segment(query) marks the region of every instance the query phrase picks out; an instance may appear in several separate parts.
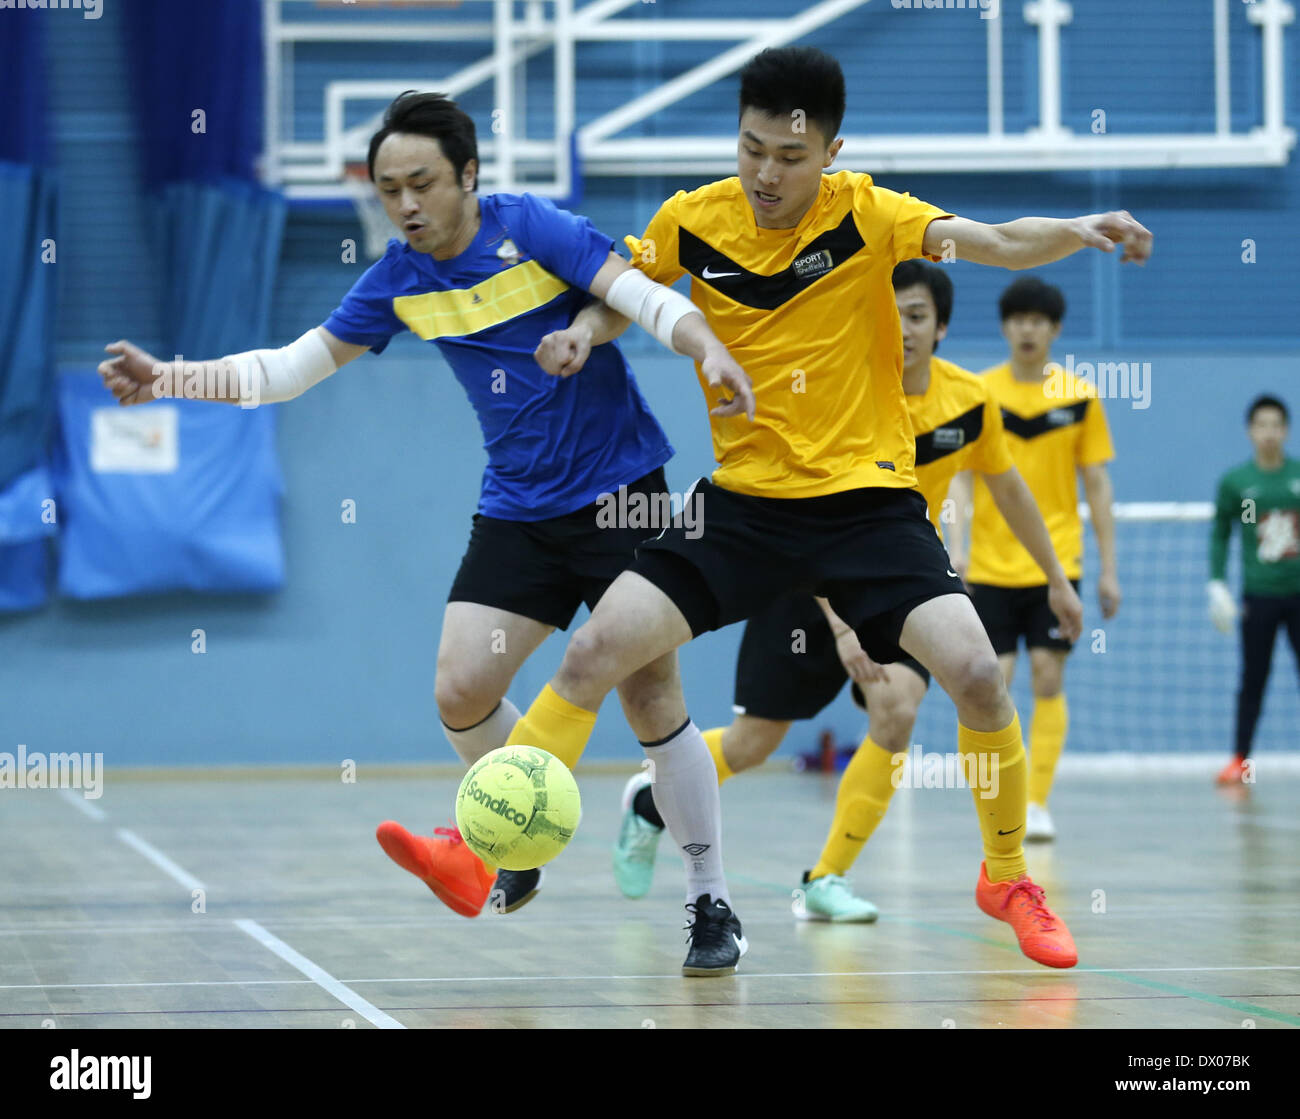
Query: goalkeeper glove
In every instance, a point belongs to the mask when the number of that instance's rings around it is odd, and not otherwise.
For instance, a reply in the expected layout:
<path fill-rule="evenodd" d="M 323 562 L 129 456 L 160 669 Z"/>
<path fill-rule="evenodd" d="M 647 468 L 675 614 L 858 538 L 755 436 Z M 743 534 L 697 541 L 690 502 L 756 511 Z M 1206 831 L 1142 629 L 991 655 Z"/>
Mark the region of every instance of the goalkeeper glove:
<path fill-rule="evenodd" d="M 1226 583 L 1221 580 L 1211 580 L 1207 586 L 1210 617 L 1215 627 L 1221 632 L 1226 634 L 1231 633 L 1238 615 L 1238 608 Z"/>

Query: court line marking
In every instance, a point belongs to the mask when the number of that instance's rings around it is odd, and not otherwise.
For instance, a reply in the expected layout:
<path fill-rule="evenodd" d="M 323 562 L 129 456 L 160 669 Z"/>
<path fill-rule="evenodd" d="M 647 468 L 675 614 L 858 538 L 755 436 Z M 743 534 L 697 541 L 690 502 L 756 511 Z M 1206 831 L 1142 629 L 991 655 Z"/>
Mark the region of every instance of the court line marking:
<path fill-rule="evenodd" d="M 791 1003 L 785 1000 L 769 1002 L 690 1002 L 568 1003 L 556 1004 L 536 1003 L 483 1005 L 478 1003 L 401 1007 L 406 1012 L 448 1013 L 471 1010 L 484 1014 L 523 1011 L 531 1012 L 589 1010 L 623 1013 L 648 1009 L 714 1010 L 746 1012 L 753 1008 L 788 1010 L 792 1005 L 824 1007 L 901 1007 L 917 1008 L 939 1005 L 958 1008 L 1008 1005 L 1016 1009 L 1046 1009 L 1056 1002 L 1073 1004 L 1118 1001 L 1145 1002 L 1182 997 L 1176 995 L 1126 994 L 1092 999 L 1075 997 L 1050 999 L 1040 997 L 995 999 L 981 998 L 956 1001 L 945 999 L 897 999 L 831 1000 Z M 154 1010 L 30 1011 L 0 1012 L 0 1018 L 31 1019 L 54 1016 L 63 1019 L 82 1016 L 107 1017 L 183 1015 L 212 1016 L 247 1014 L 272 1015 L 305 1014 L 338 1014 L 337 1009 L 314 1007 L 257 1008 L 250 1010 L 236 1008 L 198 1007 L 184 1009 Z M 1070 1029 L 1087 1028 L 1063 1022 L 1049 1024 L 1053 1028 Z M 1285 995 L 1265 997 L 1296 997 Z"/>
<path fill-rule="evenodd" d="M 8 985 L 0 986 L 0 990 L 18 990 L 29 989 L 60 990 L 136 988 L 156 988 L 234 986 L 275 985 L 310 985 L 314 983 L 313 979 L 298 979 L 181 981 L 145 981 L 114 983 L 75 983 Z"/>
<path fill-rule="evenodd" d="M 186 871 L 157 848 L 129 829 L 118 828 L 114 830 L 118 839 L 139 853 L 185 888 L 191 890 L 207 890 L 205 884 L 195 876 Z M 101 822 L 107 820 L 107 814 L 96 805 L 91 805 L 68 790 L 60 789 L 59 793 L 65 800 L 94 820 Z"/>
<path fill-rule="evenodd" d="M 118 839 L 136 851 L 188 890 L 206 890 L 206 884 L 182 868 L 158 849 L 129 829 L 119 828 L 114 830 Z M 68 790 L 59 789 L 59 793 L 64 799 L 94 820 L 102 822 L 107 819 L 106 813 L 96 805 L 91 805 Z"/>
<path fill-rule="evenodd" d="M 189 916 L 145 922 L 125 920 L 120 922 L 46 921 L 0 928 L 0 937 L 37 934 L 82 935 L 165 933 L 183 928 L 190 932 L 200 927 Z M 442 931 L 463 927 L 462 921 L 435 917 L 413 918 L 404 913 L 358 919 L 350 917 L 294 917 L 278 914 L 273 919 L 281 929 L 326 929 L 342 932 L 364 929 Z M 1293 916 L 1300 904 L 1244 904 L 1240 906 L 1204 907 L 1151 907 L 1108 914 L 1107 920 L 1124 921 L 1192 915 L 1228 915 L 1257 912 L 1262 917 Z M 592 928 L 614 928 L 626 924 L 627 918 L 569 916 L 562 919 L 529 918 L 532 929 L 558 926 Z M 156 881 L 113 883 L 94 888 L 78 887 L 83 894 L 103 893 L 119 899 L 125 889 L 156 889 Z M 7 899 L 32 896 L 31 892 L 0 889 L 0 904 L 11 916 L 44 908 L 39 906 L 15 904 Z M 760 926 L 785 924 L 790 918 L 779 915 L 750 914 L 745 922 Z M 879 921 L 879 927 L 916 921 L 897 912 L 884 914 Z M 40 890 L 38 894 L 59 900 L 66 895 L 66 888 Z M 938 915 L 959 918 L 968 913 L 967 909 L 940 910 Z M 241 908 L 248 909 L 260 904 L 255 898 L 238 899 Z M 211 931 L 211 925 L 203 925 L 204 931 Z"/>
<path fill-rule="evenodd" d="M 512 982 L 557 982 L 568 981 L 597 982 L 663 980 L 679 980 L 684 978 L 676 972 L 650 975 L 568 975 L 356 978 L 336 981 L 345 984 L 452 983 Z M 865 971 L 802 973 L 736 973 L 736 980 L 783 978 L 852 978 L 927 977 L 981 975 L 1038 975 L 1046 978 L 1057 973 L 1028 968 L 1024 969 L 980 969 Z M 156 987 L 275 985 L 302 984 L 313 980 L 278 980 L 140 981 L 116 983 L 13 984 L 0 985 L 0 990 L 39 990 Z M 1129 973 L 1300 971 L 1300 965 L 1243 965 L 1234 966 L 1134 968 Z M 1070 973 L 1119 975 L 1110 969 L 1100 968 L 1069 969 Z M 242 919 L 253 926 L 257 923 Z"/>
<path fill-rule="evenodd" d="M 325 989 L 378 1026 L 370 1011 L 391 1023 L 379 1028 L 406 1028 L 361 998 L 308 959 L 268 932 L 254 921 L 239 918 L 235 925 L 317 982 Z M 1273 1011 L 1255 1005 L 1205 993 L 1144 980 L 1113 970 L 1085 968 L 1078 971 L 1099 974 L 1134 984 L 1229 1008 L 1300 1025 L 1300 1017 Z M 156 848 L 127 829 L 120 828 L 115 830 L 118 838 L 188 889 L 206 889 L 202 882 L 190 874 Z M 906 923 L 943 933 L 981 942 L 1006 950 L 1013 950 L 1008 946 L 988 938 L 913 920 Z M 506 981 L 506 977 L 457 978 L 448 977 L 424 980 L 428 982 L 461 982 Z M 742 875 L 736 877 L 784 894 L 787 887 Z M 1017 971 L 972 971 L 964 974 L 1036 974 L 1039 969 L 1022 969 Z M 767 977 L 815 977 L 821 973 L 807 975 L 771 973 Z M 963 974 L 959 972 L 885 973 L 886 974 Z M 369 1009 L 364 1010 L 350 1002 L 348 997 L 340 997 L 340 991 Z M 95 806 L 76 804 L 78 808 L 94 808 L 103 819 L 104 813 Z M 609 980 L 624 978 L 668 978 L 653 976 L 639 977 L 603 977 Z M 872 973 L 823 973 L 828 976 Z M 327 983 L 337 984 L 338 991 L 332 990 Z M 353 982 L 381 982 L 377 980 L 361 980 Z M 521 981 L 520 977 L 511 977 L 513 981 Z M 591 979 L 600 977 L 572 977 Z"/>
<path fill-rule="evenodd" d="M 333 997 L 359 1014 L 380 1029 L 406 1029 L 402 1024 L 348 988 L 312 961 L 272 934 L 254 920 L 237 918 L 233 925 L 298 970 Z M 204 883 L 184 869 L 157 848 L 128 829 L 120 828 L 115 830 L 118 839 L 138 852 L 174 880 L 189 890 L 207 891 Z M 105 815 L 99 809 L 101 820 Z"/>
<path fill-rule="evenodd" d="M 116 834 L 119 839 L 142 855 L 170 877 L 188 890 L 207 890 L 203 882 L 185 870 L 158 849 L 129 829 L 117 827 Z"/>
<path fill-rule="evenodd" d="M 1102 969 L 1095 969 L 1093 974 L 1108 974 L 1134 985 L 1160 992 L 1190 997 L 1242 1013 L 1255 1016 L 1269 1018 L 1294 1025 L 1300 1025 L 1300 1016 L 1273 1010 L 1227 996 L 1214 995 L 1207 992 L 1192 992 L 1182 988 L 1138 976 L 1106 971 Z"/>
<path fill-rule="evenodd" d="M 76 793 L 69 789 L 61 788 L 57 790 L 61 798 L 65 800 L 84 814 L 97 822 L 101 822 L 106 819 L 106 815 L 102 809 L 92 803 L 83 796 Z"/>
<path fill-rule="evenodd" d="M 236 927 L 312 980 L 333 997 L 355 1011 L 376 1027 L 382 1029 L 406 1029 L 401 1023 L 366 1000 L 312 961 L 272 934 L 257 922 L 247 918 L 239 918 L 232 922 Z"/>
<path fill-rule="evenodd" d="M 1300 1016 L 1283 1013 L 1253 1004 L 1242 1002 L 1203 992 L 1142 979 L 1132 973 L 1150 969 L 1133 969 L 1077 968 L 1062 969 L 1062 973 L 1079 972 L 1105 975 L 1110 978 L 1136 986 L 1160 990 L 1239 1012 L 1243 1012 L 1300 1026 Z M 1020 953 L 1020 949 L 992 938 L 916 919 L 895 917 L 900 923 L 983 944 L 1005 951 Z M 786 886 L 735 873 L 729 876 L 784 894 L 788 892 Z"/>

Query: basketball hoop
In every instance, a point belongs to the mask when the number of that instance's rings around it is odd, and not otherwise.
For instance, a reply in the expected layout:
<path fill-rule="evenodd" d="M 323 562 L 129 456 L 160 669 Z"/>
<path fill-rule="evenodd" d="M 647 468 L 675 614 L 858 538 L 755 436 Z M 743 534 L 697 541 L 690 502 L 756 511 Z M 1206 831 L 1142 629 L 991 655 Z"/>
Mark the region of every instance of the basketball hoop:
<path fill-rule="evenodd" d="M 381 199 L 369 177 L 367 163 L 350 163 L 346 166 L 344 181 L 347 187 L 349 196 L 356 210 L 363 229 L 363 251 L 369 259 L 378 259 L 384 255 L 389 240 L 397 234 L 389 220 Z"/>

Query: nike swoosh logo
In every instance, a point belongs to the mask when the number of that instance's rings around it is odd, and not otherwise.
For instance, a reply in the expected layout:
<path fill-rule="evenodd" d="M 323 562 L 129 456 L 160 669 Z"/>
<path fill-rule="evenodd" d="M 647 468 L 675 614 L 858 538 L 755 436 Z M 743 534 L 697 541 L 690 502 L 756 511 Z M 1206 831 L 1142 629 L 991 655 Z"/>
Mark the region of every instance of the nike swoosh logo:
<path fill-rule="evenodd" d="M 998 830 L 997 834 L 1001 836 L 1013 834 L 1017 830 L 1021 830 L 1019 825 L 1016 829 L 1011 829 L 1008 831 Z"/>
<path fill-rule="evenodd" d="M 739 276 L 742 273 L 736 272 L 728 272 L 724 273 L 711 271 L 710 267 L 706 266 L 700 275 L 705 279 L 713 279 L 718 278 Z"/>
<path fill-rule="evenodd" d="M 845 833 L 845 837 L 853 841 L 865 842 L 867 837 L 859 837 L 855 836 L 850 833 Z"/>
<path fill-rule="evenodd" d="M 958 573 L 950 569 L 947 571 L 947 575 L 951 577 L 957 578 L 959 577 Z"/>

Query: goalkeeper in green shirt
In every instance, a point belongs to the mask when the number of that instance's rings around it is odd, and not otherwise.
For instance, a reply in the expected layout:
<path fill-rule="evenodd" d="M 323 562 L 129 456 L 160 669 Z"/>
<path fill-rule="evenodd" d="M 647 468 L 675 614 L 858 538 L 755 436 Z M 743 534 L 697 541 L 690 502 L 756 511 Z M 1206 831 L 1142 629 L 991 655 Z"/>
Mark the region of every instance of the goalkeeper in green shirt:
<path fill-rule="evenodd" d="M 1220 631 L 1230 633 L 1239 610 L 1225 581 L 1228 544 L 1234 524 L 1240 524 L 1244 582 L 1241 611 L 1242 673 L 1237 702 L 1235 756 L 1216 778 L 1220 785 L 1251 780 L 1248 759 L 1271 666 L 1277 631 L 1283 624 L 1300 669 L 1300 461 L 1285 455 L 1289 416 L 1285 403 L 1273 396 L 1259 396 L 1247 412 L 1248 432 L 1255 451 L 1253 459 L 1229 471 L 1219 482 L 1211 540 L 1209 598 L 1211 620 Z"/>

